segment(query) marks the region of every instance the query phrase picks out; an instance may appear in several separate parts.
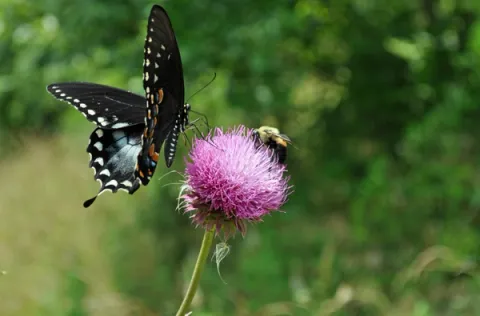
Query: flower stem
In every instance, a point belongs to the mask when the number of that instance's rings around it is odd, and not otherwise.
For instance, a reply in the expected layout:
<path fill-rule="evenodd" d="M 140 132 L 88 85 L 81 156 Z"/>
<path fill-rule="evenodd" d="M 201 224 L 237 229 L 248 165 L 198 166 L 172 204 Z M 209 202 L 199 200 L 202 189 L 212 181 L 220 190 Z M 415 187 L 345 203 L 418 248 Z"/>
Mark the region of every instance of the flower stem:
<path fill-rule="evenodd" d="M 177 312 L 176 316 L 185 316 L 188 310 L 195 295 L 205 263 L 209 253 L 212 243 L 214 235 L 214 229 L 206 229 L 205 232 L 200 250 L 197 259 L 187 292 L 186 293 L 181 305 Z"/>

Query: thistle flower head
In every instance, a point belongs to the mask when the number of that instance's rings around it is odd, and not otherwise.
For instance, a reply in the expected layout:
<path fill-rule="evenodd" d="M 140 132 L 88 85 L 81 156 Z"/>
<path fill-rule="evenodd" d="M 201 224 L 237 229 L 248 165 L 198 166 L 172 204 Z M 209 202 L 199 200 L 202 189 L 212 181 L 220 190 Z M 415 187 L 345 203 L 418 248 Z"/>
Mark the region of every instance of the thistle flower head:
<path fill-rule="evenodd" d="M 227 237 L 238 229 L 244 235 L 246 231 L 246 222 L 256 222 L 261 220 L 263 216 L 279 209 L 286 201 L 291 189 L 288 185 L 288 179 L 285 175 L 285 166 L 277 163 L 273 154 L 267 147 L 255 142 L 252 136 L 253 131 L 242 126 L 224 132 L 221 128 L 214 129 L 205 139 L 195 139 L 186 164 L 185 183 L 180 196 L 185 212 L 190 214 L 194 223 L 207 229 L 215 228 L 218 234 L 222 229 Z"/>

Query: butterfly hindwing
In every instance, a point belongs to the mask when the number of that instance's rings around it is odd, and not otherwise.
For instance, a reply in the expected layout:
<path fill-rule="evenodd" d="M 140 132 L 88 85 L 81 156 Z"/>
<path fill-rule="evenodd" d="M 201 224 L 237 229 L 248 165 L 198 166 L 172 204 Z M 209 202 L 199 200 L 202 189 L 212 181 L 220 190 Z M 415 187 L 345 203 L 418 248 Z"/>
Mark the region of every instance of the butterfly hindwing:
<path fill-rule="evenodd" d="M 53 96 L 60 100 L 67 102 L 73 106 L 85 116 L 90 121 L 103 128 L 120 128 L 144 122 L 145 110 L 145 97 L 138 95 L 127 91 L 112 87 L 98 84 L 82 82 L 68 82 L 64 83 L 55 83 L 48 86 L 47 89 Z"/>
<path fill-rule="evenodd" d="M 121 189 L 132 194 L 140 187 L 140 181 L 135 177 L 134 172 L 137 156 L 141 149 L 141 137 L 143 130 L 143 124 L 138 124 L 129 127 L 118 129 L 110 129 L 96 128 L 91 135 L 87 151 L 91 155 L 89 166 L 94 169 L 94 176 L 95 180 L 99 181 L 101 186 L 97 196 L 107 190 L 109 190 L 114 193 Z M 96 196 L 84 203 L 85 207 L 91 206 Z"/>

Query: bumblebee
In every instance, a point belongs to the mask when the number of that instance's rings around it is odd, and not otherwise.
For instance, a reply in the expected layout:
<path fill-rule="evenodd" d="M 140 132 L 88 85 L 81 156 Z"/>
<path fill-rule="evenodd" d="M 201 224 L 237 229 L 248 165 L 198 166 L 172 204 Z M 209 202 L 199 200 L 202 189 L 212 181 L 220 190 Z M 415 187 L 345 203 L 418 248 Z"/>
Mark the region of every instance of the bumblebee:
<path fill-rule="evenodd" d="M 280 164 L 285 164 L 287 156 L 287 144 L 291 142 L 290 138 L 284 134 L 280 134 L 279 130 L 277 128 L 266 126 L 262 126 L 254 131 L 253 135 L 256 140 L 260 141 L 274 151 L 274 152 L 277 157 Z"/>

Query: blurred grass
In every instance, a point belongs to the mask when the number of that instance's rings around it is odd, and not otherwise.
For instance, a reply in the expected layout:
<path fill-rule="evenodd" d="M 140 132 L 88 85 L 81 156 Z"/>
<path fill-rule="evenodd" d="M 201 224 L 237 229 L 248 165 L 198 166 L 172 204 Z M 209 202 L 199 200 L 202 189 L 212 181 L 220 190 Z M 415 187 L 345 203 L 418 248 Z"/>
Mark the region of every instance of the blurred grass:
<path fill-rule="evenodd" d="M 123 193 L 114 198 L 105 193 L 98 202 L 99 207 L 86 210 L 81 207 L 82 201 L 98 190 L 96 182 L 92 181 L 92 171 L 87 170 L 88 155 L 82 150 L 82 146 L 72 146 L 72 138 L 61 137 L 50 139 L 32 138 L 23 140 L 24 148 L 9 164 L 0 164 L 0 173 L 12 175 L 9 181 L 5 181 L 0 184 L 0 223 L 0 268 L 5 274 L 0 277 L 0 315 L 133 315 L 128 311 L 139 307 L 116 291 L 112 278 L 111 265 L 107 250 L 103 246 L 106 232 L 104 228 L 113 225 L 118 229 L 133 225 L 135 214 L 126 207 L 119 208 L 133 202 Z"/>

